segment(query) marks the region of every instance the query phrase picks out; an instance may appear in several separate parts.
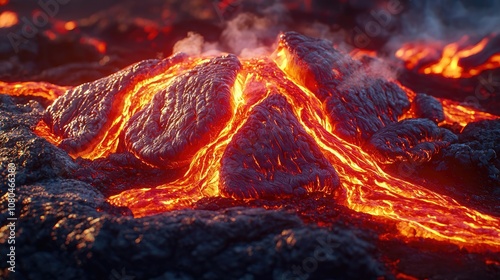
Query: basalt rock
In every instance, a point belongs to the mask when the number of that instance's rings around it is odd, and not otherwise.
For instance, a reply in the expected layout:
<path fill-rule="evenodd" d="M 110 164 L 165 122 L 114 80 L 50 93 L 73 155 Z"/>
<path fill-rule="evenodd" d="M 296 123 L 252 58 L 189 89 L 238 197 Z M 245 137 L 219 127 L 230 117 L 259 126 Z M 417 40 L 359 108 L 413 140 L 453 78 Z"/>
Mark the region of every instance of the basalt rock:
<path fill-rule="evenodd" d="M 426 118 L 431 120 L 437 123 L 444 121 L 445 119 L 443 108 L 442 104 L 436 98 L 426 94 L 420 93 L 416 95 L 416 96 L 412 103 L 412 106 L 415 112 L 417 118 Z"/>
<path fill-rule="evenodd" d="M 389 124 L 396 122 L 401 115 L 409 108 L 410 103 L 404 91 L 396 84 L 376 75 L 368 75 L 366 71 L 362 71 L 363 64 L 334 49 L 331 43 L 325 40 L 311 38 L 295 32 L 287 32 L 280 36 L 279 46 L 275 53 L 279 64 L 284 68 L 288 75 L 292 77 L 300 84 L 312 91 L 323 104 L 331 119 L 335 132 L 344 139 L 358 143 L 362 143 L 368 140 L 375 132 Z M 283 59 L 281 51 L 286 53 L 287 59 Z"/>
<path fill-rule="evenodd" d="M 60 97 L 48 108 L 44 118 L 45 122 L 51 127 L 54 134 L 63 138 L 60 147 L 71 152 L 77 152 L 91 147 L 92 143 L 96 141 L 96 137 L 103 134 L 103 130 L 110 126 L 116 117 L 118 117 L 119 108 L 123 106 L 123 97 L 127 92 L 132 90 L 139 82 L 164 71 L 185 57 L 182 55 L 178 55 L 160 61 L 155 59 L 141 61 L 107 77 L 98 80 L 93 82 L 85 83 L 70 90 Z"/>
<path fill-rule="evenodd" d="M 371 241 L 358 232 L 340 229 L 335 232 L 304 224 L 297 216 L 281 211 L 246 208 L 232 208 L 218 211 L 196 210 L 177 211 L 136 219 L 124 216 L 118 217 L 99 209 L 108 208 L 102 195 L 89 185 L 73 180 L 54 180 L 27 186 L 19 186 L 16 191 L 19 202 L 18 234 L 16 240 L 16 258 L 20 260 L 16 266 L 16 279 L 106 279 L 118 276 L 139 279 L 291 279 L 298 276 L 294 267 L 321 250 L 321 260 L 315 270 L 307 272 L 313 280 L 331 277 L 338 279 L 374 279 L 385 272 L 383 266 L 373 255 L 374 248 Z M 2 196 L 0 208 L 2 221 L 6 221 L 7 209 L 7 196 Z M 8 233 L 7 223 L 2 222 L 0 241 L 5 244 Z M 0 254 L 7 255 L 7 246 L 0 246 Z M 2 262 L 0 268 L 6 272 L 7 262 Z"/>
<path fill-rule="evenodd" d="M 178 77 L 165 89 L 156 94 L 153 99 L 144 109 L 133 116 L 129 121 L 125 129 L 125 146 L 139 158 L 151 164 L 162 167 L 176 167 L 189 164 L 192 157 L 200 148 L 210 142 L 219 133 L 232 116 L 231 89 L 241 65 L 237 57 L 233 55 L 221 57 L 216 57 L 207 62 L 196 66 L 191 70 Z"/>
<path fill-rule="evenodd" d="M 387 164 L 402 161 L 411 161 L 417 163 L 429 162 L 435 154 L 452 143 L 458 140 L 457 136 L 447 129 L 438 127 L 435 123 L 427 119 L 408 119 L 387 126 L 375 133 L 367 144 L 366 148 L 379 162 Z"/>
<path fill-rule="evenodd" d="M 468 124 L 459 135 L 458 142 L 442 150 L 439 156 L 431 161 L 432 168 L 450 174 L 454 174 L 453 178 L 464 181 L 473 182 L 477 185 L 486 186 L 496 186 L 497 192 L 500 184 L 500 120 L 482 121 Z"/>
<path fill-rule="evenodd" d="M 224 153 L 221 165 L 221 191 L 228 196 L 240 198 L 268 198 L 295 195 L 299 196 L 309 192 L 319 191 L 328 194 L 332 194 L 334 189 L 339 186 L 340 182 L 335 170 L 323 155 L 312 137 L 308 135 L 293 113 L 292 109 L 283 96 L 277 95 L 272 95 L 255 107 L 240 131 L 234 136 Z"/>

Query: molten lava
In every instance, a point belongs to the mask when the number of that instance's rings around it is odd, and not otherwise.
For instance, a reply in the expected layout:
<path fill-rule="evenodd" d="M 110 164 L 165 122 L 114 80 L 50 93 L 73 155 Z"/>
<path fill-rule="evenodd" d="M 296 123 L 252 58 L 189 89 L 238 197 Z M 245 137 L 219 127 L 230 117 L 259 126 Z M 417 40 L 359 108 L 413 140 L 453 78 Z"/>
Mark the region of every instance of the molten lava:
<path fill-rule="evenodd" d="M 9 11 L 5 11 L 1 13 L 0 14 L 0 28 L 7 28 L 15 25 L 19 22 L 17 14 L 14 12 Z"/>
<path fill-rule="evenodd" d="M 108 199 L 111 204 L 130 208 L 137 217 L 188 207 L 203 197 L 225 196 L 240 199 L 294 195 L 306 192 L 318 191 L 335 197 L 338 202 L 352 209 L 396 222 L 399 233 L 407 238 L 430 238 L 449 242 L 475 250 L 491 249 L 500 251 L 500 219 L 479 212 L 462 205 L 453 199 L 386 173 L 376 159 L 364 150 L 358 142 L 374 133 L 361 130 L 373 128 L 373 124 L 359 121 L 352 123 L 354 130 L 349 130 L 335 119 L 343 117 L 325 109 L 326 104 L 333 104 L 343 110 L 354 110 L 354 114 L 367 114 L 374 117 L 375 127 L 382 127 L 412 117 L 412 113 L 396 114 L 398 110 L 408 109 L 408 103 L 416 96 L 410 90 L 397 86 L 394 82 L 364 79 L 364 87 L 354 91 L 340 83 L 327 92 L 320 78 L 330 75 L 337 81 L 356 77 L 358 71 L 342 72 L 323 61 L 322 69 L 308 63 L 307 50 L 302 58 L 293 45 L 303 37 L 287 34 L 271 58 L 240 59 L 241 66 L 229 90 L 230 101 L 228 117 L 221 120 L 225 125 L 215 127 L 216 134 L 201 138 L 190 138 L 185 141 L 197 150 L 190 154 L 185 173 L 178 179 L 161 185 L 125 191 Z M 152 105 L 171 93 L 174 97 L 170 102 L 179 102 L 178 106 L 184 106 L 183 94 L 199 93 L 198 89 L 183 87 L 182 76 L 196 75 L 200 71 L 188 72 L 205 63 L 223 63 L 213 58 L 188 58 L 181 56 L 171 60 L 142 62 L 98 81 L 70 89 L 49 108 L 49 117 L 40 123 L 36 130 L 39 135 L 67 150 L 72 156 L 95 159 L 119 152 L 130 152 L 154 168 L 166 168 L 171 153 L 145 153 L 136 149 L 130 139 L 139 135 L 152 146 L 165 144 L 156 141 L 160 135 L 148 133 L 146 125 L 137 125 L 128 137 L 124 132 L 130 124 L 141 118 L 153 125 L 185 118 L 186 114 L 169 120 L 165 112 L 170 108 Z M 476 111 L 446 100 L 440 100 L 445 106 L 445 123 L 457 122 L 462 125 L 482 119 L 496 119 L 496 116 Z M 361 92 L 369 98 L 376 98 L 373 88 L 385 90 L 393 108 L 380 118 L 379 112 L 383 107 L 378 107 L 372 112 L 359 107 L 351 107 L 347 99 Z M 341 61 L 331 58 L 330 63 L 339 63 L 339 67 L 352 64 L 362 70 L 362 65 L 346 57 Z M 256 174 L 255 182 L 242 180 L 238 174 Z M 304 156 L 304 147 L 318 152 L 314 157 Z M 281 136 L 271 135 L 269 127 L 279 127 Z M 294 145 L 285 145 L 287 139 L 296 139 Z M 257 139 L 254 135 L 268 135 L 269 139 Z M 342 55 L 329 49 L 333 58 Z M 213 89 L 217 92 L 222 89 L 224 82 Z M 469 75 L 476 72 L 462 71 L 460 75 Z M 314 41 L 306 41 L 313 47 L 318 44 Z M 268 117 L 262 108 L 270 108 Z M 205 102 L 210 103 L 203 98 L 194 103 Z M 197 141 L 206 141 L 198 148 Z M 256 134 L 251 129 L 263 129 Z M 167 132 L 182 134 L 182 130 Z M 227 160 L 228 154 L 237 160 Z M 17 95 L 20 91 L 6 90 Z M 187 147 L 181 144 L 176 151 Z M 192 118 L 199 117 L 196 110 Z M 316 76 L 310 71 L 320 71 Z M 325 68 L 332 72 L 324 74 Z M 177 153 L 173 159 L 180 159 Z M 61 94 L 57 92 L 52 98 Z"/>
<path fill-rule="evenodd" d="M 486 61 L 473 65 L 469 65 L 465 66 L 464 60 L 470 59 L 474 56 L 479 54 L 485 50 L 492 40 L 492 36 L 484 38 L 479 42 L 468 46 L 469 38 L 465 36 L 457 42 L 448 44 L 443 47 L 441 52 L 438 51 L 440 48 L 438 44 L 429 44 L 409 43 L 404 45 L 395 53 L 396 57 L 404 61 L 406 68 L 411 70 L 415 69 L 422 74 L 442 75 L 443 77 L 455 79 L 462 78 L 468 78 L 479 75 L 483 71 L 491 69 L 495 69 L 500 67 L 500 53 L 492 54 Z"/>
<path fill-rule="evenodd" d="M 43 82 L 28 82 L 10 83 L 0 82 L 0 92 L 10 95 L 15 96 L 22 96 L 39 97 L 48 101 L 52 102 L 58 97 L 64 94 L 71 87 L 65 87 Z"/>

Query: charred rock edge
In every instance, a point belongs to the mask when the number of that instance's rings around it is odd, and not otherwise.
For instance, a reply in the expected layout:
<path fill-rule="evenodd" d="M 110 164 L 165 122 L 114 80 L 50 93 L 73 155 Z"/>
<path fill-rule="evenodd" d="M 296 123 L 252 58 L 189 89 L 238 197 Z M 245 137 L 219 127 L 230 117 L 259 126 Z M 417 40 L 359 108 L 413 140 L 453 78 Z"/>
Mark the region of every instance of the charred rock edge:
<path fill-rule="evenodd" d="M 75 180 L 55 179 L 47 182 L 19 186 L 17 190 L 20 213 L 18 221 L 21 226 L 16 242 L 24 245 L 17 248 L 16 257 L 22 259 L 17 268 L 16 276 L 34 279 L 103 279 L 124 267 L 129 275 L 142 279 L 171 279 L 172 275 L 182 275 L 182 279 L 238 279 L 246 277 L 261 277 L 279 279 L 293 276 L 292 266 L 299 265 L 307 258 L 312 256 L 319 246 L 331 253 L 324 255 L 316 270 L 311 273 L 312 278 L 334 277 L 344 279 L 372 279 L 385 274 L 384 267 L 377 258 L 372 238 L 357 230 L 339 229 L 333 232 L 314 226 L 306 226 L 296 215 L 281 211 L 239 207 L 216 211 L 202 210 L 191 210 L 175 211 L 137 219 L 130 217 L 119 217 L 95 210 L 105 208 L 104 197 L 91 186 Z M 7 197 L 2 196 L 1 217 L 5 220 L 7 213 Z M 5 271 L 7 264 L 1 263 L 0 268 Z M 6 253 L 6 247 L 2 246 L 0 253 Z M 149 266 L 161 262 L 162 266 Z M 8 230 L 3 224 L 2 231 Z"/>
<path fill-rule="evenodd" d="M 438 154 L 441 149 L 445 148 L 458 140 L 457 136 L 446 128 L 440 128 L 432 121 L 428 119 L 406 119 L 401 121 L 387 126 L 376 132 L 365 146 L 364 149 L 370 152 L 380 163 L 389 164 L 404 161 L 410 161 L 416 163 L 421 163 L 430 161 L 434 155 Z"/>
<path fill-rule="evenodd" d="M 253 108 L 247 120 L 225 149 L 221 164 L 221 192 L 229 197 L 242 198 L 266 198 L 304 195 L 309 190 L 323 192 L 330 196 L 341 183 L 335 169 L 323 155 L 313 138 L 309 136 L 299 122 L 286 98 L 276 93 L 272 94 Z"/>
<path fill-rule="evenodd" d="M 187 57 L 185 54 L 179 53 L 163 60 L 151 59 L 141 61 L 108 76 L 95 81 L 82 84 L 69 90 L 63 95 L 56 99 L 53 104 L 48 107 L 43 119 L 51 128 L 54 134 L 63 138 L 59 146 L 64 149 L 71 152 L 77 152 L 87 149 L 95 139 L 102 131 L 110 121 L 109 117 L 117 111 L 117 107 L 121 102 L 120 98 L 137 83 L 164 71 Z"/>
<path fill-rule="evenodd" d="M 287 74 L 300 84 L 312 91 L 321 102 L 328 115 L 336 133 L 345 140 L 359 144 L 365 143 L 375 132 L 389 124 L 397 122 L 398 118 L 411 106 L 406 94 L 398 85 L 376 74 L 368 76 L 364 66 L 361 62 L 353 59 L 348 55 L 333 48 L 332 43 L 326 40 L 313 38 L 294 32 L 287 32 L 280 35 L 278 50 L 274 53 L 278 63 L 284 63 L 284 67 L 288 69 Z M 281 58 L 280 51 L 285 51 L 290 57 L 286 59 Z"/>
<path fill-rule="evenodd" d="M 469 123 L 458 136 L 458 141 L 445 148 L 426 165 L 424 167 L 451 175 L 453 174 L 452 178 L 464 182 L 473 182 L 481 188 L 486 187 L 489 191 L 495 193 L 497 198 L 500 198 L 500 119 L 495 120 L 487 120 Z M 478 178 L 483 178 L 479 182 Z M 497 211 L 500 213 L 500 207 Z"/>
<path fill-rule="evenodd" d="M 123 132 L 124 138 L 124 146 L 139 159 L 158 167 L 176 168 L 188 165 L 196 152 L 204 145 L 213 140 L 231 118 L 232 112 L 232 101 L 231 91 L 241 66 L 239 59 L 234 55 L 226 55 L 212 58 L 207 62 L 197 65 L 192 69 L 174 78 L 165 89 L 161 89 L 143 109 L 132 116 L 126 125 Z"/>
<path fill-rule="evenodd" d="M 360 276 L 370 280 L 386 273 L 383 265 L 376 257 L 373 239 L 360 231 L 348 229 L 331 232 L 323 228 L 305 225 L 296 215 L 282 211 L 248 208 L 233 208 L 215 211 L 201 210 L 175 211 L 137 219 L 132 218 L 127 210 L 111 206 L 105 200 L 105 196 L 91 185 L 72 179 L 74 170 L 78 167 L 65 152 L 32 133 L 30 129 L 41 118 L 42 112 L 25 106 L 13 104 L 10 97 L 5 97 L 7 101 L 0 106 L 2 131 L 0 137 L 3 147 L 0 151 L 2 162 L 14 162 L 18 168 L 16 193 L 18 221 L 16 243 L 23 245 L 17 247 L 16 257 L 23 260 L 17 266 L 16 278 L 43 279 L 108 279 L 113 270 L 119 271 L 125 266 L 128 274 L 141 279 L 170 279 L 175 276 L 184 279 L 234 279 L 248 277 L 280 279 L 288 275 L 293 276 L 292 266 L 301 264 L 303 260 L 314 254 L 319 241 L 332 242 L 336 249 L 320 263 L 317 270 L 310 275 L 314 278 L 335 277 L 345 279 L 356 279 Z M 1 221 L 8 221 L 7 194 L 0 198 Z M 6 223 L 2 222 L 0 241 L 4 244 L 8 229 Z M 0 273 L 2 277 L 7 275 L 7 263 L 3 261 L 0 265 Z M 0 246 L 0 254 L 7 254 L 7 246 Z M 3 164 L 0 169 L 0 174 L 7 174 Z M 150 263 L 161 263 L 165 265 L 151 267 Z M 9 126 L 9 121 L 16 119 L 17 123 Z"/>
<path fill-rule="evenodd" d="M 445 117 L 442 104 L 435 97 L 422 93 L 418 93 L 412 103 L 412 108 L 418 118 L 426 118 L 431 120 L 435 122 L 435 123 L 439 123 L 445 120 Z"/>

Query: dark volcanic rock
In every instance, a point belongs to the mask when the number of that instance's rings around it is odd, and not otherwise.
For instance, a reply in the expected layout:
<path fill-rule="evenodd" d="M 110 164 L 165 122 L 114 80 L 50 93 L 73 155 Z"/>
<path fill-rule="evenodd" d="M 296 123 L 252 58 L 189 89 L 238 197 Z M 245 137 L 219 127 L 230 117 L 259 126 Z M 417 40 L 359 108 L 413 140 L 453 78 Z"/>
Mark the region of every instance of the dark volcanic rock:
<path fill-rule="evenodd" d="M 447 129 L 438 127 L 435 123 L 427 119 L 407 119 L 396 123 L 389 125 L 375 133 L 367 144 L 365 148 L 370 153 L 380 162 L 388 164 L 400 161 L 409 161 L 417 163 L 427 162 L 443 148 L 458 140 L 457 136 Z"/>
<path fill-rule="evenodd" d="M 334 232 L 305 224 L 293 213 L 247 208 L 233 208 L 225 210 L 189 210 L 169 212 L 158 215 L 136 219 L 132 218 L 129 211 L 109 205 L 105 200 L 105 196 L 94 187 L 81 181 L 60 178 L 77 176 L 86 169 L 115 169 L 118 161 L 130 161 L 135 159 L 118 154 L 106 161 L 97 161 L 85 168 L 86 160 L 77 161 L 82 165 L 74 173 L 75 164 L 65 152 L 33 134 L 30 129 L 40 118 L 43 112 L 34 110 L 36 104 L 18 105 L 9 96 L 0 104 L 3 129 L 0 134 L 3 147 L 0 151 L 1 162 L 14 162 L 18 166 L 16 177 L 16 261 L 16 279 L 107 279 L 111 277 L 128 275 L 137 279 L 246 279 L 291 279 L 306 275 L 311 279 L 359 279 L 373 279 L 386 273 L 381 262 L 377 259 L 373 239 L 359 230 L 338 229 Z M 0 242 L 5 245 L 9 232 L 7 195 L 2 195 L 0 202 Z M 318 267 L 304 272 L 303 263 L 317 256 Z M 8 274 L 6 261 L 0 264 L 0 278 L 10 278 L 14 274 Z M 0 254 L 7 255 L 7 246 L 0 246 Z M 17 123 L 13 126 L 8 123 L 15 119 Z"/>
<path fill-rule="evenodd" d="M 463 130 L 459 137 L 459 143 L 467 143 L 471 147 L 475 149 L 492 149 L 498 154 L 500 154 L 500 118 L 499 120 L 487 121 L 481 121 L 468 124 Z"/>
<path fill-rule="evenodd" d="M 210 142 L 223 128 L 232 116 L 231 89 L 241 65 L 237 57 L 233 55 L 214 58 L 207 62 L 196 66 L 191 70 L 179 76 L 164 90 L 160 91 L 146 107 L 132 117 L 125 128 L 125 146 L 139 158 L 151 164 L 161 167 L 176 167 L 189 164 L 193 155 L 203 146 Z"/>
<path fill-rule="evenodd" d="M 311 279 L 373 279 L 384 273 L 382 266 L 373 255 L 373 248 L 370 242 L 351 230 L 339 230 L 334 233 L 317 227 L 304 225 L 296 216 L 282 211 L 271 211 L 262 209 L 236 208 L 216 211 L 196 210 L 176 211 L 138 219 L 119 217 L 95 210 L 105 204 L 103 196 L 88 185 L 74 180 L 54 180 L 29 186 L 18 186 L 17 191 L 19 216 L 16 240 L 16 257 L 20 260 L 16 267 L 16 279 L 107 279 L 114 274 L 121 275 L 122 271 L 136 279 L 185 279 L 293 279 L 301 275 L 309 275 Z M 318 257 L 316 268 L 306 272 L 302 268 L 298 273 L 296 267 L 302 267 L 304 262 Z M 1 219 L 6 222 L 7 196 L 3 196 L 0 201 Z M 2 222 L 0 241 L 4 243 L 7 236 L 7 225 Z M 7 263 L 2 262 L 0 266 L 5 277 Z M 7 254 L 5 245 L 0 248 L 1 255 Z"/>
<path fill-rule="evenodd" d="M 272 95 L 255 107 L 245 123 L 229 144 L 224 153 L 221 165 L 221 191 L 229 197 L 246 198 L 269 198 L 303 194 L 317 191 L 332 194 L 335 188 L 339 186 L 340 182 L 335 170 L 323 155 L 312 137 L 308 135 L 293 113 L 291 106 L 287 103 L 286 98 L 280 95 Z"/>
<path fill-rule="evenodd" d="M 418 93 L 412 103 L 412 106 L 415 112 L 417 118 L 424 118 L 429 119 L 437 123 L 445 120 L 444 112 L 442 105 L 439 100 L 434 97 L 422 93 Z"/>
<path fill-rule="evenodd" d="M 487 178 L 498 182 L 499 176 L 500 175 L 499 168 L 500 167 L 497 155 L 493 149 L 475 149 L 466 144 L 460 144 L 454 144 L 442 151 L 441 156 L 433 163 L 437 164 L 436 170 L 441 171 L 449 171 L 453 173 L 459 174 L 458 177 L 465 178 L 472 180 L 483 177 L 482 175 L 487 175 Z"/>
<path fill-rule="evenodd" d="M 38 122 L 41 118 L 44 111 L 44 108 L 37 102 L 33 100 L 23 104 L 15 102 L 15 100 L 11 96 L 5 95 L 0 92 L 0 127 L 1 131 L 7 131 L 14 128 L 23 127 L 30 128 L 35 127 Z"/>
<path fill-rule="evenodd" d="M 72 152 L 76 152 L 87 149 L 96 136 L 100 135 L 109 123 L 115 119 L 123 102 L 123 97 L 127 92 L 132 90 L 135 85 L 142 80 L 146 79 L 164 71 L 176 63 L 182 60 L 185 56 L 180 54 L 160 61 L 155 59 L 141 61 L 109 76 L 93 82 L 86 83 L 69 90 L 64 95 L 60 97 L 47 109 L 47 113 L 44 117 L 45 122 L 51 127 L 54 134 L 63 138 L 60 147 Z"/>
<path fill-rule="evenodd" d="M 154 168 L 138 159 L 131 153 L 118 153 L 112 154 L 105 158 L 101 158 L 92 160 L 77 158 L 75 163 L 78 164 L 78 168 L 73 174 L 73 178 L 80 180 L 91 185 L 100 191 L 106 196 L 116 195 L 127 189 L 138 188 L 143 188 L 160 185 L 168 181 L 172 181 L 172 179 L 185 169 L 167 170 L 158 168 Z"/>
<path fill-rule="evenodd" d="M 358 143 L 362 143 L 370 138 L 372 134 L 390 123 L 397 122 L 398 118 L 410 107 L 410 103 L 404 91 L 397 85 L 380 76 L 368 74 L 363 69 L 363 64 L 334 49 L 331 43 L 325 40 L 315 39 L 293 32 L 288 32 L 280 36 L 279 46 L 276 52 L 277 62 L 282 65 L 289 76 L 293 77 L 297 82 L 311 90 L 322 102 L 331 119 L 332 124 L 336 133 L 347 140 Z"/>
<path fill-rule="evenodd" d="M 25 184 L 39 181 L 39 180 L 55 178 L 61 176 L 67 176 L 76 169 L 76 165 L 66 152 L 54 146 L 44 139 L 36 136 L 31 130 L 41 118 L 43 111 L 41 105 L 36 102 L 32 101 L 26 104 L 17 104 L 13 102 L 12 98 L 1 95 L 0 114 L 0 160 L 2 164 L 0 167 L 0 174 L 2 174 L 2 184 L 6 178 L 7 163 L 15 163 L 17 172 L 16 177 L 17 184 Z"/>
<path fill-rule="evenodd" d="M 499 192 L 500 180 L 500 120 L 495 120 L 491 121 L 482 121 L 468 124 L 459 136 L 458 144 L 454 144 L 442 150 L 439 156 L 434 159 L 431 163 L 437 170 L 447 172 L 454 175 L 457 180 L 465 180 L 469 182 L 481 183 L 481 185 L 489 185 L 496 186 Z"/>

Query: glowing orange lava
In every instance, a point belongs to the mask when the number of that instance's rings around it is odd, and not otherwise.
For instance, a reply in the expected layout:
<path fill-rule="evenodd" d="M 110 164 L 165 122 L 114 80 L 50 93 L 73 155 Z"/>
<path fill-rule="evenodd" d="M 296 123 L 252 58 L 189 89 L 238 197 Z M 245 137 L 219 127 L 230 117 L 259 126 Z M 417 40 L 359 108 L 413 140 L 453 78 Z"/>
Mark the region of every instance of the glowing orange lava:
<path fill-rule="evenodd" d="M 106 53 L 107 45 L 106 43 L 102 41 L 95 38 L 87 37 L 83 37 L 80 39 L 80 43 L 85 44 L 91 45 L 95 47 L 99 52 L 103 54 Z"/>
<path fill-rule="evenodd" d="M 489 113 L 480 111 L 462 104 L 459 102 L 447 99 L 441 98 L 436 98 L 442 103 L 445 119 L 441 124 L 458 125 L 463 129 L 468 123 L 480 121 L 485 120 L 493 120 L 499 117 Z M 413 91 L 400 84 L 399 85 L 407 94 L 409 100 L 412 102 L 416 95 Z M 417 117 L 414 111 L 410 109 L 398 119 L 400 120 Z"/>
<path fill-rule="evenodd" d="M 464 47 L 469 38 L 465 36 L 460 41 L 443 46 L 441 54 L 438 50 L 440 49 L 437 44 L 428 45 L 421 43 L 412 43 L 403 45 L 395 54 L 399 59 L 404 60 L 406 68 L 411 69 L 417 68 L 418 72 L 424 74 L 433 74 L 455 79 L 460 78 L 468 78 L 479 75 L 483 71 L 500 67 L 500 53 L 490 56 L 488 60 L 480 65 L 470 68 L 464 68 L 460 63 L 462 59 L 470 57 L 483 51 L 491 39 L 487 37 L 474 45 Z"/>
<path fill-rule="evenodd" d="M 8 83 L 0 81 L 0 93 L 6 94 L 14 96 L 25 96 L 40 97 L 45 99 L 49 101 L 53 101 L 60 96 L 71 87 L 60 86 L 44 82 L 28 82 Z"/>
<path fill-rule="evenodd" d="M 136 113 L 149 103 L 153 96 L 157 93 L 159 89 L 166 87 L 170 80 L 204 60 L 202 59 L 192 59 L 174 66 L 163 72 L 149 79 L 142 80 L 126 91 L 120 93 L 120 97 L 113 104 L 114 112 L 110 117 L 103 134 L 93 140 L 88 149 L 69 154 L 74 158 L 79 157 L 90 159 L 95 159 L 105 157 L 116 152 L 119 142 L 119 136 L 128 120 Z M 46 134 L 41 134 L 44 138 L 53 137 Z M 44 128 L 39 131 L 45 131 Z"/>
<path fill-rule="evenodd" d="M 223 153 L 233 137 L 243 125 L 254 107 L 259 104 L 272 92 L 277 92 L 286 98 L 291 105 L 296 116 L 309 135 L 315 139 L 323 154 L 336 169 L 340 178 L 342 191 L 335 197 L 336 201 L 356 211 L 370 214 L 397 223 L 398 233 L 408 239 L 415 238 L 429 238 L 453 243 L 471 250 L 500 250 L 500 218 L 486 215 L 462 205 L 450 197 L 438 194 L 422 186 L 411 183 L 386 173 L 373 158 L 359 147 L 344 140 L 333 133 L 332 125 L 326 114 L 321 101 L 304 85 L 295 80 L 285 52 L 276 52 L 272 60 L 267 58 L 242 60 L 242 68 L 232 89 L 232 103 L 233 115 L 228 124 L 215 139 L 197 152 L 193 158 L 189 167 L 181 178 L 163 185 L 125 191 L 108 199 L 112 205 L 130 207 L 135 217 L 157 214 L 165 211 L 185 208 L 204 197 L 220 196 L 219 188 L 220 180 L 219 172 Z M 112 107 L 117 108 L 115 116 L 111 117 L 112 123 L 108 124 L 106 131 L 90 149 L 71 156 L 80 156 L 92 159 L 106 156 L 116 151 L 119 141 L 119 135 L 128 119 L 150 101 L 154 94 L 168 85 L 174 77 L 207 59 L 199 58 L 183 62 L 149 79 L 140 82 L 123 94 L 122 98 Z M 476 111 L 442 99 L 445 109 L 447 122 L 457 122 L 462 125 L 481 119 L 496 119 L 496 116 Z M 37 129 L 37 133 L 55 144 L 61 140 L 50 136 L 42 122 Z M 411 100 L 414 95 L 412 91 L 405 89 Z"/>
<path fill-rule="evenodd" d="M 109 198 L 111 204 L 130 207 L 136 217 L 154 214 L 167 210 L 183 208 L 203 197 L 219 195 L 219 171 L 222 154 L 228 143 L 244 122 L 253 106 L 264 100 L 271 90 L 276 90 L 288 99 L 304 128 L 317 142 L 324 154 L 338 171 L 346 197 L 337 199 L 351 209 L 398 222 L 399 233 L 408 238 L 417 238 L 422 237 L 451 242 L 472 249 L 500 249 L 500 220 L 463 206 L 453 199 L 433 192 L 423 187 L 395 177 L 384 172 L 374 159 L 359 147 L 343 140 L 332 133 L 332 128 L 322 108 L 321 102 L 308 89 L 289 78 L 286 56 L 275 60 L 280 61 L 277 65 L 265 59 L 244 61 L 242 70 L 233 89 L 234 107 L 234 117 L 219 137 L 196 154 L 188 170 L 180 180 L 155 188 L 129 190 Z M 465 123 L 481 119 L 494 119 L 498 117 L 484 113 L 468 111 L 466 108 L 451 102 L 446 112 L 447 120 Z M 251 93 L 257 92 L 252 88 L 266 88 L 266 94 L 255 96 Z M 276 56 L 285 55 L 277 52 Z"/>
<path fill-rule="evenodd" d="M 17 14 L 14 12 L 9 11 L 5 11 L 1 13 L 0 14 L 0 28 L 7 28 L 15 25 L 19 22 Z"/>

